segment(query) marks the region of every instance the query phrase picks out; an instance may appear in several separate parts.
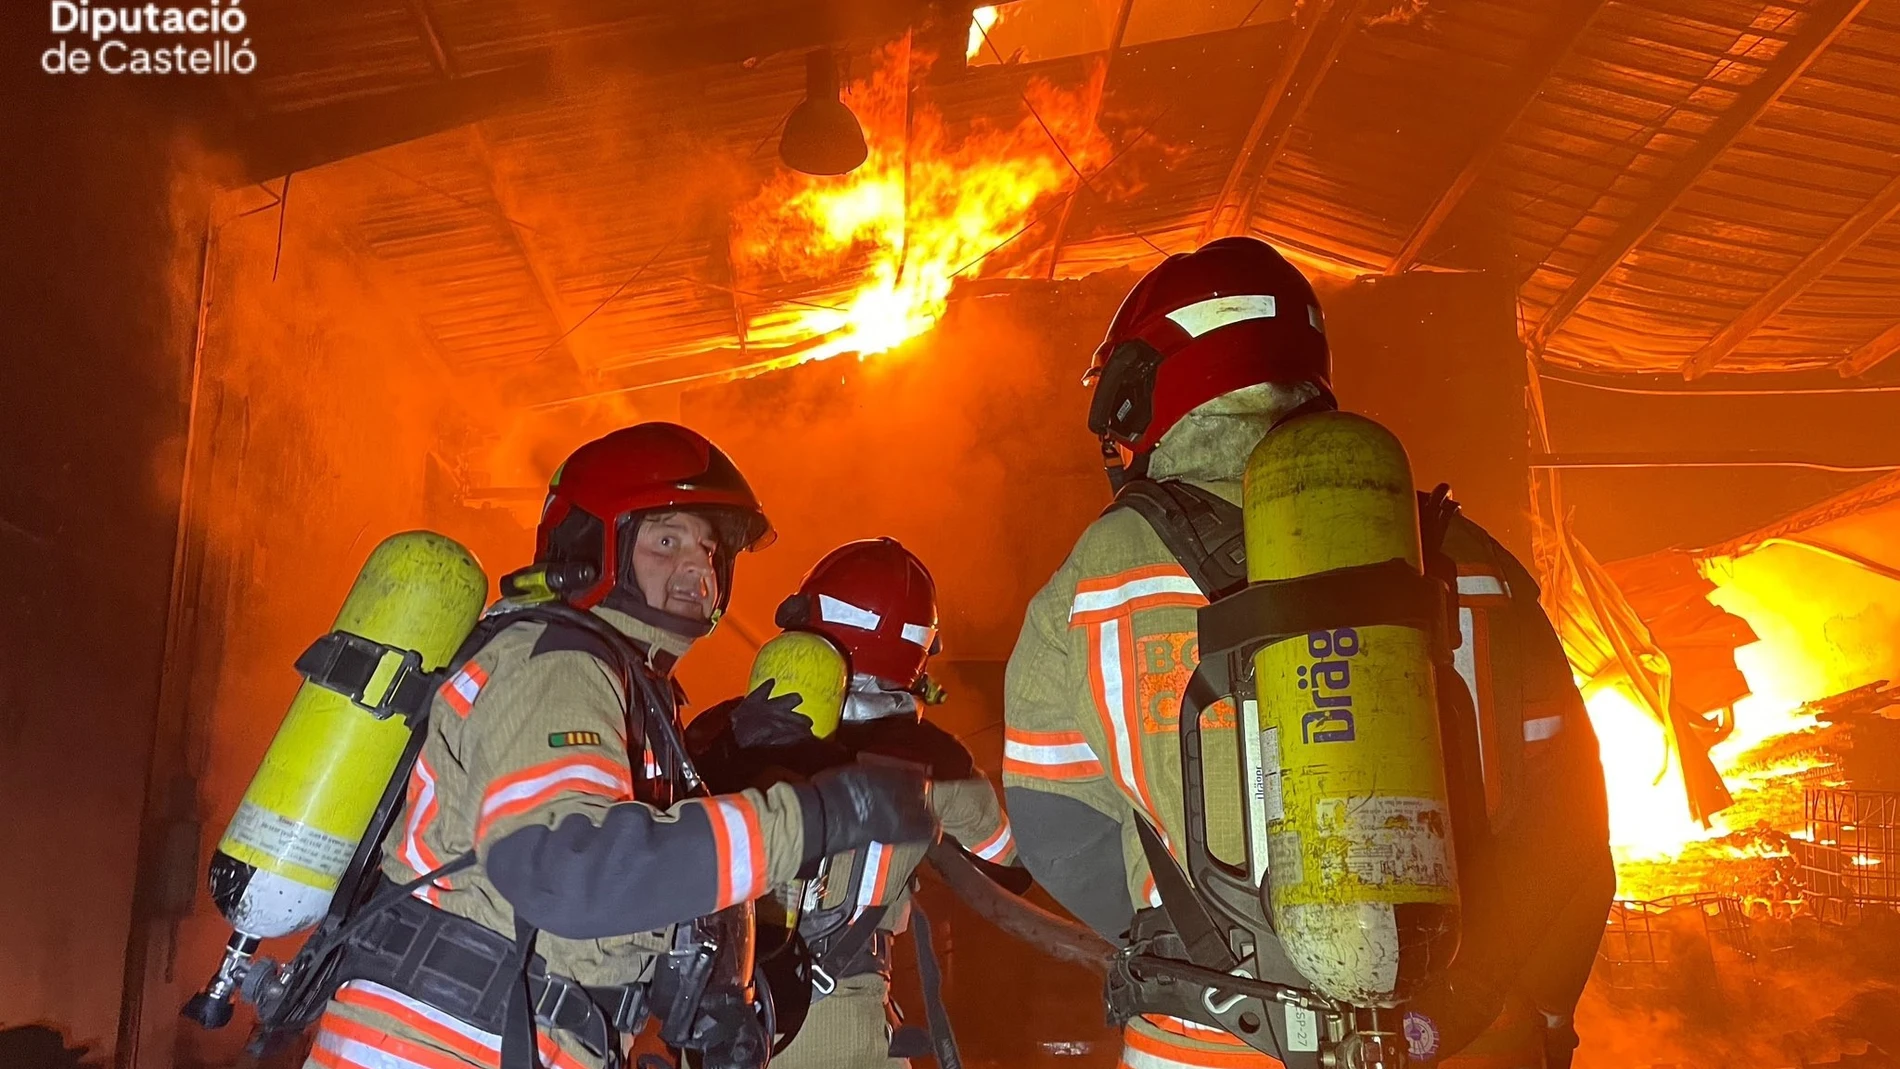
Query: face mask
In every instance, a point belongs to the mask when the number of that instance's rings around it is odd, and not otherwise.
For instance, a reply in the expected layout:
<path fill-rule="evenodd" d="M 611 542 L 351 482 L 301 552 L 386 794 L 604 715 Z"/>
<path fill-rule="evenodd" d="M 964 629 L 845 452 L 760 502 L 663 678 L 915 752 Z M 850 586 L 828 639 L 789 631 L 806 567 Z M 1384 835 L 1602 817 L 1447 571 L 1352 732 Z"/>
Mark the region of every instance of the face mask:
<path fill-rule="evenodd" d="M 920 715 L 916 696 L 906 691 L 886 689 L 874 676 L 856 674 L 850 681 L 841 718 L 846 722 L 863 722 L 899 716 L 915 719 Z"/>

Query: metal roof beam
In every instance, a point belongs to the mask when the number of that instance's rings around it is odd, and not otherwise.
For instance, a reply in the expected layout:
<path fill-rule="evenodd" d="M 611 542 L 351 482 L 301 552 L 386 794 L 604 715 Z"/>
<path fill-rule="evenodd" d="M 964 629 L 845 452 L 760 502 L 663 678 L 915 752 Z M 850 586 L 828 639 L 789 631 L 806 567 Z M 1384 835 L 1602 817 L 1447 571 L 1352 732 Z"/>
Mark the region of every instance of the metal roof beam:
<path fill-rule="evenodd" d="M 1385 271 L 1389 275 L 1402 273 L 1418 263 L 1422 255 L 1488 167 L 1490 161 L 1601 11 L 1607 7 L 1610 0 L 1570 0 L 1548 31 L 1532 49 L 1526 61 L 1517 68 L 1515 79 L 1500 95 L 1510 103 L 1499 112 L 1500 117 L 1466 161 L 1462 169 L 1422 218 Z"/>
<path fill-rule="evenodd" d="M 1642 242 L 1686 193 L 1730 146 L 1766 112 L 1871 1 L 1867 0 L 1816 0 L 1795 36 L 1789 40 L 1756 80 L 1741 90 L 1733 104 L 1716 121 L 1696 145 L 1657 186 L 1652 196 L 1619 226 L 1603 250 L 1590 260 L 1550 308 L 1537 328 L 1534 348 L 1540 350 L 1634 248 Z"/>
<path fill-rule="evenodd" d="M 1315 88 L 1335 57 L 1346 35 L 1345 30 L 1362 6 L 1364 0 L 1309 0 L 1299 8 L 1316 10 L 1309 21 L 1298 24 L 1282 52 L 1282 60 L 1271 81 L 1221 190 L 1197 238 L 1197 246 L 1224 235 L 1243 232 L 1250 221 L 1252 201 L 1266 179 L 1291 130 L 1311 99 Z M 1308 55 L 1314 52 L 1316 43 L 1325 53 L 1313 74 L 1302 82 L 1297 78 Z"/>
<path fill-rule="evenodd" d="M 1837 365 L 1836 369 L 1842 377 L 1854 377 L 1866 373 L 1900 351 L 1900 323 L 1897 323 L 1852 353 Z"/>
<path fill-rule="evenodd" d="M 1107 94 L 1115 57 L 1122 47 L 1134 0 L 1121 0 L 1107 50 L 1101 57 L 1100 86 L 1090 103 L 1088 120 L 1082 127 L 1086 130 L 1094 128 L 1100 116 Z M 1077 188 L 1063 203 L 1053 231 L 1049 255 L 1048 277 L 1053 280 L 1057 274 L 1060 253 L 1075 205 L 1086 188 L 1086 179 L 1078 173 L 1076 177 Z"/>
<path fill-rule="evenodd" d="M 1729 356 L 1759 328 L 1835 266 L 1876 229 L 1900 212 L 1900 176 L 1896 176 L 1864 206 L 1840 226 L 1794 268 L 1683 364 L 1682 372 L 1685 379 L 1694 379 L 1709 372 Z"/>

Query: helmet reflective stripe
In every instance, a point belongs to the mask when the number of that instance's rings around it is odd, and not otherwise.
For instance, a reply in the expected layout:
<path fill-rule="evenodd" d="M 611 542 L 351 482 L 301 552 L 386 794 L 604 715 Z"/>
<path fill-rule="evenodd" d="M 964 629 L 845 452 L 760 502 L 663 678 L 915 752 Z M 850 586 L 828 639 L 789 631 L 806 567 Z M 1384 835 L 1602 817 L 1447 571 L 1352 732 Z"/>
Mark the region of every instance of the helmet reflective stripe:
<path fill-rule="evenodd" d="M 818 599 L 820 620 L 824 622 L 838 623 L 870 631 L 876 630 L 883 620 L 879 614 L 825 594 L 820 594 Z"/>
<path fill-rule="evenodd" d="M 1273 318 L 1278 314 L 1276 296 L 1269 294 L 1249 294 L 1211 298 L 1166 313 L 1166 317 L 1184 330 L 1193 338 L 1198 338 L 1219 327 L 1250 320 Z"/>
<path fill-rule="evenodd" d="M 925 649 L 930 647 L 935 631 L 933 627 L 915 624 L 904 624 L 901 629 L 901 637 L 906 641 Z"/>

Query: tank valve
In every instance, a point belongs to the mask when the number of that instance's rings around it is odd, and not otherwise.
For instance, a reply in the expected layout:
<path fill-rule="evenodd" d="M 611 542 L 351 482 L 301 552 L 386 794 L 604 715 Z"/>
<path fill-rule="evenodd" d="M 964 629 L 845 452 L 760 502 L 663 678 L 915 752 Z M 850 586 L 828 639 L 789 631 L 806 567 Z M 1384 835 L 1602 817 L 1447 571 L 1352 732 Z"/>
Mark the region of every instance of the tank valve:
<path fill-rule="evenodd" d="M 252 957 L 261 943 L 260 938 L 235 932 L 227 942 L 225 953 L 215 974 L 204 990 L 191 997 L 181 1011 L 182 1016 L 209 1030 L 219 1029 L 229 1024 L 234 1012 L 234 997 L 250 968 Z"/>

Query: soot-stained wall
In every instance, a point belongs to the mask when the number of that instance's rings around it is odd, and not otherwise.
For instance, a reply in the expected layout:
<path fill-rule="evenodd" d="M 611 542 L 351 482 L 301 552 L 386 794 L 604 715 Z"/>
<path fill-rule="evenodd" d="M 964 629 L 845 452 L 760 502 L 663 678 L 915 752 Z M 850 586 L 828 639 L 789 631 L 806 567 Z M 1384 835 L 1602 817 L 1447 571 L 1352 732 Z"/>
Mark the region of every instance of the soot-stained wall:
<path fill-rule="evenodd" d="M 40 73 L 36 50 L 0 49 L 0 138 L 10 157 L 0 168 L 0 201 L 7 205 L 6 255 L 0 258 L 0 304 L 7 327 L 0 348 L 0 530 L 0 794 L 0 855 L 8 872 L 0 891 L 0 1028 L 42 1021 L 102 1056 L 113 1046 L 170 568 L 190 345 L 191 237 L 203 204 L 174 181 L 170 126 L 149 89 L 93 79 L 80 84 Z"/>
<path fill-rule="evenodd" d="M 461 382 L 435 355 L 375 261 L 347 242 L 330 211 L 339 184 L 361 174 L 319 171 L 298 176 L 284 210 L 282 251 L 277 250 L 278 212 L 269 208 L 228 219 L 220 228 L 199 406 L 189 538 L 199 560 L 189 597 L 196 610 L 174 669 L 182 678 L 185 723 L 174 767 L 195 786 L 200 837 L 194 863 L 202 867 L 221 834 L 300 682 L 290 665 L 310 641 L 328 630 L 359 567 L 376 543 L 398 531 L 437 528 L 471 545 L 493 576 L 504 549 L 468 511 L 450 507 L 457 457 L 468 441 L 465 405 L 481 385 Z M 180 926 L 172 982 L 154 973 L 148 988 L 148 1046 L 159 1059 L 176 1049 L 178 1065 L 221 1064 L 244 1038 L 241 1026 L 215 1034 L 176 1024 L 176 1006 L 209 977 L 228 929 L 201 892 Z"/>

